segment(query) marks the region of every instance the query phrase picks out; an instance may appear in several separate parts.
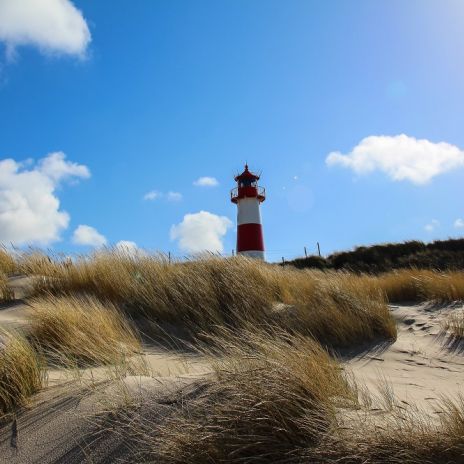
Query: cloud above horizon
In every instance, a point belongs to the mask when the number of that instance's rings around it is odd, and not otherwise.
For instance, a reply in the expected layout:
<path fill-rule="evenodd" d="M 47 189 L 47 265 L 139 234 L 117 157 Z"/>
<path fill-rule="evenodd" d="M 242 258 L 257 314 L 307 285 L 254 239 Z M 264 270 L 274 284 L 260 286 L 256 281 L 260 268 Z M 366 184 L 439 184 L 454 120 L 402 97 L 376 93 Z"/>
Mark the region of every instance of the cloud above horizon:
<path fill-rule="evenodd" d="M 232 221 L 228 218 L 224 216 L 219 216 L 206 211 L 201 211 L 197 213 L 186 214 L 180 223 L 171 227 L 170 234 L 171 241 L 177 240 L 180 250 L 189 253 L 198 253 L 206 251 L 220 253 L 224 250 L 223 239 L 229 228 L 232 227 Z"/>
<path fill-rule="evenodd" d="M 394 181 L 409 181 L 416 185 L 423 185 L 429 182 L 434 177 L 457 168 L 464 166 L 464 151 L 454 145 L 444 142 L 434 143 L 426 139 L 418 139 L 403 134 L 395 136 L 370 136 L 363 139 L 347 154 L 343 154 L 337 151 L 329 154 L 326 158 L 326 163 L 329 167 L 339 166 L 351 169 L 357 174 L 364 175 L 377 171 L 381 171 Z"/>
<path fill-rule="evenodd" d="M 165 195 L 167 200 L 171 202 L 177 202 L 182 200 L 183 198 L 182 194 L 178 192 L 170 191 Z"/>
<path fill-rule="evenodd" d="M 48 155 L 34 164 L 31 160 L 21 163 L 11 159 L 0 160 L 0 243 L 47 245 L 60 239 L 60 233 L 68 227 L 70 216 L 66 211 L 60 210 L 60 201 L 56 194 L 56 189 L 62 182 L 90 178 L 90 171 L 86 166 L 67 161 L 64 152 L 56 152 Z"/>
<path fill-rule="evenodd" d="M 165 199 L 170 202 L 178 202 L 182 200 L 183 196 L 180 192 L 170 191 L 166 193 L 161 192 L 156 190 L 153 190 L 148 192 L 143 196 L 144 201 L 145 200 L 150 201 L 154 201 L 160 199 Z"/>
<path fill-rule="evenodd" d="M 433 232 L 440 227 L 440 223 L 438 220 L 434 219 L 433 219 L 430 223 L 426 224 L 424 228 L 426 232 Z"/>
<path fill-rule="evenodd" d="M 155 190 L 153 190 L 148 192 L 143 196 L 144 201 L 145 200 L 152 201 L 162 197 L 162 193 Z"/>
<path fill-rule="evenodd" d="M 193 183 L 194 186 L 203 187 L 214 187 L 219 185 L 218 181 L 215 177 L 203 176 L 204 177 L 200 177 L 196 180 Z"/>
<path fill-rule="evenodd" d="M 119 240 L 115 245 L 115 249 L 120 252 L 126 255 L 134 257 L 139 256 L 144 256 L 147 254 L 146 253 L 143 249 L 139 248 L 136 242 L 127 240 Z"/>
<path fill-rule="evenodd" d="M 97 248 L 101 247 L 107 244 L 107 240 L 105 236 L 100 233 L 93 227 L 86 225 L 80 225 L 73 231 L 72 242 L 78 245 L 89 246 Z"/>
<path fill-rule="evenodd" d="M 18 46 L 30 45 L 38 48 L 42 53 L 49 54 L 70 55 L 84 58 L 91 39 L 90 31 L 81 11 L 69 0 L 0 0 L 0 40 L 5 43 L 8 57 L 13 57 Z"/>
<path fill-rule="evenodd" d="M 138 248 L 137 244 L 133 241 L 125 240 L 119 240 L 115 245 L 116 248 L 124 250 L 124 249 L 133 250 L 137 250 Z"/>
<path fill-rule="evenodd" d="M 459 218 L 454 221 L 454 227 L 457 228 L 464 228 L 464 219 L 460 218 Z"/>

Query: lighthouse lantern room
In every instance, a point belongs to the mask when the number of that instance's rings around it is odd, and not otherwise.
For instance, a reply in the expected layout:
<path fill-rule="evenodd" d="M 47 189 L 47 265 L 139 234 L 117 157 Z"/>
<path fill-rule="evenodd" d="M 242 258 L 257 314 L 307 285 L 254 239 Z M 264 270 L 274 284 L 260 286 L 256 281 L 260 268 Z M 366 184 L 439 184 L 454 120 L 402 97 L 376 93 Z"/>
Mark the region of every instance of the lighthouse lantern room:
<path fill-rule="evenodd" d="M 260 205 L 265 199 L 265 188 L 258 186 L 259 176 L 250 172 L 246 163 L 244 172 L 234 177 L 237 183 L 237 187 L 231 190 L 231 201 L 237 205 L 237 253 L 247 256 L 264 260 L 264 244 L 260 210 Z"/>

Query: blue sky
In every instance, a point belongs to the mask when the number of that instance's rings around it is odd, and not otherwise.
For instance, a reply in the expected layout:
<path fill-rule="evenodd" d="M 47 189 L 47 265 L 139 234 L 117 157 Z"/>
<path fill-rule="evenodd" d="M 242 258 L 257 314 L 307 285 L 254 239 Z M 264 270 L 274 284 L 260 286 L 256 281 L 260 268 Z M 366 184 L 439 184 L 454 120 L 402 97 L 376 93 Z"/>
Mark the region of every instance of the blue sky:
<path fill-rule="evenodd" d="M 148 1 L 127 2 L 50 0 L 45 7 L 35 0 L 23 0 L 27 10 L 17 9 L 13 0 L 0 0 L 0 160 L 15 160 L 0 168 L 0 241 L 41 245 L 57 251 L 84 252 L 95 246 L 133 240 L 140 247 L 181 255 L 207 246 L 229 253 L 235 246 L 235 206 L 228 199 L 234 176 L 247 160 L 252 170 L 260 171 L 268 194 L 262 212 L 268 260 L 301 256 L 304 245 L 313 253 L 319 240 L 323 254 L 364 244 L 415 239 L 427 240 L 464 235 L 464 40 L 464 4 L 461 0 L 315 1 Z M 195 180 L 206 176 L 216 178 L 218 186 L 195 186 Z"/>

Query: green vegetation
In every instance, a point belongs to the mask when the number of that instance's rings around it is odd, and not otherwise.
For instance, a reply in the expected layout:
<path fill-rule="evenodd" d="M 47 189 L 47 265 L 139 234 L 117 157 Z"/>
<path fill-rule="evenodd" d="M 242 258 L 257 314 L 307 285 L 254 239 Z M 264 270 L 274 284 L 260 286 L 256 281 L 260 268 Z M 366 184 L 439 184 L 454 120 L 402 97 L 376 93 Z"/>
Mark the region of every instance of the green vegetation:
<path fill-rule="evenodd" d="M 351 251 L 339 252 L 332 254 L 327 257 L 311 256 L 307 258 L 299 258 L 286 263 L 300 269 L 307 268 L 312 268 L 324 270 L 344 270 L 356 272 L 375 273 L 380 273 L 398 269 L 429 269 L 445 271 L 450 270 L 464 270 L 464 239 L 451 239 L 442 241 L 435 241 L 427 244 L 420 241 L 409 241 L 402 243 L 386 244 L 358 247 Z"/>

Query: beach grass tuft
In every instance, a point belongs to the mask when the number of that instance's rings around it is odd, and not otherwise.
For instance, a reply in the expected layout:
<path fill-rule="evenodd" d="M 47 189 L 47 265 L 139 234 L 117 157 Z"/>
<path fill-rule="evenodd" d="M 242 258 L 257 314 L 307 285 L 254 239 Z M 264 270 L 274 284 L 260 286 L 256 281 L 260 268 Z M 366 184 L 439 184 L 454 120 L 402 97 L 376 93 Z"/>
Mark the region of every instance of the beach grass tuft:
<path fill-rule="evenodd" d="M 30 303 L 32 310 L 30 314 L 30 335 L 36 347 L 51 361 L 58 364 L 81 366 L 103 364 L 118 364 L 125 361 L 136 353 L 140 353 L 141 347 L 140 340 L 135 330 L 127 319 L 115 306 L 108 302 L 104 303 L 90 296 L 81 296 L 57 297 L 50 296 L 34 299 Z"/>
<path fill-rule="evenodd" d="M 24 405 L 29 397 L 44 385 L 45 377 L 45 367 L 43 361 L 31 345 L 22 334 L 2 331 L 0 333 L 0 416 L 9 412 L 20 406 Z"/>

